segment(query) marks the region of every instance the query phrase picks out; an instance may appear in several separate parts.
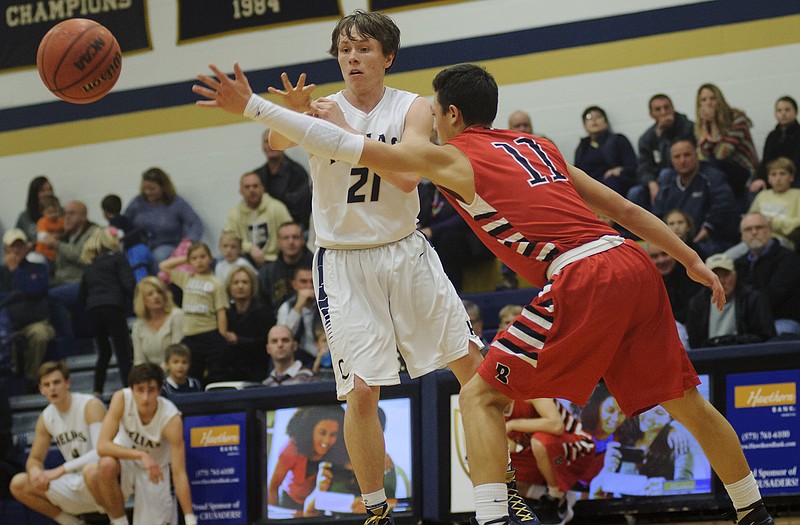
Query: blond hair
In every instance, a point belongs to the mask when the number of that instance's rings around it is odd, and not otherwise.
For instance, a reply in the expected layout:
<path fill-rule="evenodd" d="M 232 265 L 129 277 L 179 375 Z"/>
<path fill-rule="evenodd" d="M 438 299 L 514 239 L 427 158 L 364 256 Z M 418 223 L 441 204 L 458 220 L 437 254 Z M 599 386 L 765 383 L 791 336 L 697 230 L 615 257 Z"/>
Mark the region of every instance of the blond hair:
<path fill-rule="evenodd" d="M 116 228 L 110 227 L 99 227 L 94 230 L 85 243 L 81 252 L 79 261 L 84 264 L 90 264 L 102 251 L 110 251 L 121 252 L 120 243 Z"/>
<path fill-rule="evenodd" d="M 230 270 L 225 280 L 225 288 L 229 296 L 231 295 L 230 288 L 235 274 L 242 272 L 246 273 L 250 279 L 251 287 L 251 293 L 250 300 L 255 299 L 258 295 L 259 284 L 257 275 L 250 266 L 241 265 L 237 265 Z"/>
<path fill-rule="evenodd" d="M 133 304 L 134 312 L 138 319 L 148 319 L 148 313 L 144 305 L 145 285 L 149 285 L 155 288 L 157 292 L 161 295 L 164 300 L 164 308 L 166 313 L 170 313 L 174 308 L 174 304 L 172 294 L 163 281 L 153 276 L 147 276 L 140 280 L 135 289 Z"/>

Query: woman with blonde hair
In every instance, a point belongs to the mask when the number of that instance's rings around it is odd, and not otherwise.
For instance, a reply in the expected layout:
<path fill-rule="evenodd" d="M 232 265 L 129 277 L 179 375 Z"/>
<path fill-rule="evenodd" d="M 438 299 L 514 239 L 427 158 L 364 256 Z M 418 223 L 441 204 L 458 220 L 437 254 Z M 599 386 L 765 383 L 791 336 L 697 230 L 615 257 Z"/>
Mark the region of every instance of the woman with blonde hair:
<path fill-rule="evenodd" d="M 106 374 L 112 351 L 111 342 L 115 353 L 121 378 L 124 384 L 131 367 L 131 343 L 128 332 L 127 318 L 135 285 L 134 275 L 126 257 L 122 254 L 117 230 L 113 227 L 96 229 L 87 240 L 81 252 L 80 261 L 86 265 L 80 283 L 78 300 L 87 310 L 91 323 L 98 354 L 95 368 L 94 395 L 102 397 Z"/>
<path fill-rule="evenodd" d="M 134 295 L 133 306 L 136 319 L 133 324 L 131 332 L 133 343 L 133 357 L 134 365 L 145 363 L 152 363 L 161 365 L 164 361 L 166 348 L 172 344 L 179 343 L 184 335 L 184 318 L 182 310 L 176 307 L 173 302 L 172 294 L 163 281 L 153 276 L 149 276 L 142 279 L 137 285 Z"/>
<path fill-rule="evenodd" d="M 741 204 L 745 204 L 748 191 L 748 182 L 756 173 L 758 165 L 758 154 L 749 130 L 753 125 L 743 110 L 730 107 L 718 86 L 707 82 L 699 87 L 696 98 L 696 110 L 695 133 L 700 160 L 708 162 L 727 174 L 728 182 Z"/>
<path fill-rule="evenodd" d="M 225 338 L 228 344 L 231 379 L 261 382 L 267 377 L 269 360 L 265 350 L 268 332 L 275 323 L 274 315 L 261 301 L 258 294 L 258 278 L 250 266 L 239 265 L 234 267 L 227 276 L 225 286 L 231 301 L 226 313 L 228 322 Z"/>

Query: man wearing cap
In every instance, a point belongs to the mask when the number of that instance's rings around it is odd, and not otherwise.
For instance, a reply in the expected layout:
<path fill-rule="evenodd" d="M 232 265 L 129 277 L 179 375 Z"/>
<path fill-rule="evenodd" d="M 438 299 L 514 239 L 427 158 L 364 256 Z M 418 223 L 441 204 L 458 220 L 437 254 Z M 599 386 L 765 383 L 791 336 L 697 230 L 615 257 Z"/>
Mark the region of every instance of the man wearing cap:
<path fill-rule="evenodd" d="M 726 303 L 721 312 L 711 304 L 711 296 L 704 288 L 690 299 L 687 327 L 691 348 L 707 346 L 762 342 L 776 335 L 768 298 L 765 294 L 745 284 L 737 285 L 737 274 L 732 258 L 722 253 L 710 256 L 705 263 L 719 278 L 726 296 Z"/>
<path fill-rule="evenodd" d="M 37 371 L 45 354 L 48 342 L 56 335 L 48 319 L 49 313 L 47 298 L 48 286 L 48 269 L 46 265 L 31 262 L 26 257 L 29 251 L 26 234 L 20 229 L 12 228 L 3 235 L 4 252 L 4 263 L 0 270 L 0 308 L 7 308 L 13 330 L 22 334 L 26 343 L 24 358 L 24 374 L 30 385 L 36 385 L 38 381 Z"/>

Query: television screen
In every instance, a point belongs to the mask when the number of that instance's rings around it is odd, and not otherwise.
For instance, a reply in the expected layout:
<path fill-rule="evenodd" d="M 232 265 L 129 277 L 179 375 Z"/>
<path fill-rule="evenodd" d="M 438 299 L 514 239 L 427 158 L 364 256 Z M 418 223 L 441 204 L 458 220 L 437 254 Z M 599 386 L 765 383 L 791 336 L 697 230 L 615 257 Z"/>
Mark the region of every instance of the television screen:
<path fill-rule="evenodd" d="M 324 404 L 271 410 L 266 412 L 267 520 L 305 519 L 309 521 L 328 521 L 332 519 L 363 516 L 365 510 L 345 446 L 343 430 L 344 404 Z M 385 490 L 396 517 L 409 516 L 413 511 L 412 427 L 411 398 L 403 397 L 378 401 L 386 448 L 385 469 Z"/>
<path fill-rule="evenodd" d="M 660 406 L 632 418 L 625 417 L 604 385 L 599 384 L 585 407 L 578 407 L 565 400 L 558 400 L 582 425 L 585 432 L 594 443 L 594 449 L 579 460 L 569 460 L 574 468 L 570 473 L 576 481 L 573 490 L 577 499 L 602 499 L 632 496 L 667 496 L 691 494 L 708 494 L 712 492 L 711 467 L 695 439 Z M 474 512 L 474 503 L 457 394 L 450 397 L 451 414 L 450 513 Z M 512 452 L 512 467 L 517 463 L 517 480 L 524 495 L 536 500 L 546 489 L 537 471 L 529 444 L 530 435 L 510 435 L 509 445 Z M 700 375 L 701 383 L 697 390 L 709 400 L 709 375 Z"/>

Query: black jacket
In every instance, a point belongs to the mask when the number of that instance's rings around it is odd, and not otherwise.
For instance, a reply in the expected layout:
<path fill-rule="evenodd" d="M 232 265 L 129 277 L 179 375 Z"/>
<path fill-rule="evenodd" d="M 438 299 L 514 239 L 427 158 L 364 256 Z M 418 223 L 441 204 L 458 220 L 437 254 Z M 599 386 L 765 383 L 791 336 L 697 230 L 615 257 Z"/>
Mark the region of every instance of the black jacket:
<path fill-rule="evenodd" d="M 800 124 L 796 120 L 784 130 L 778 125 L 769 133 L 765 142 L 762 159 L 757 172 L 757 177 L 766 180 L 767 176 L 766 166 L 770 162 L 781 156 L 786 157 L 793 161 L 796 166 L 800 167 Z M 792 185 L 794 187 L 800 187 L 800 177 L 796 177 Z"/>
<path fill-rule="evenodd" d="M 734 295 L 737 338 L 733 337 L 728 341 L 731 345 L 740 342 L 762 342 L 776 335 L 773 319 L 771 315 L 767 296 L 747 285 L 738 284 Z M 711 304 L 711 289 L 704 288 L 693 297 L 689 303 L 687 330 L 691 347 L 697 348 L 719 344 L 709 340 L 709 311 Z"/>
<path fill-rule="evenodd" d="M 99 254 L 85 269 L 81 279 L 78 298 L 80 304 L 85 305 L 86 310 L 98 307 L 107 306 L 113 306 L 121 308 L 128 313 L 130 309 L 136 282 L 128 260 L 122 253 L 109 251 Z"/>
<path fill-rule="evenodd" d="M 774 319 L 791 319 L 800 321 L 800 256 L 780 245 L 774 238 L 772 244 L 764 254 L 751 265 L 748 253 L 735 261 L 735 265 L 738 276 L 738 282 L 749 285 L 767 295 L 771 308 L 771 312 Z"/>
<path fill-rule="evenodd" d="M 264 305 L 260 300 L 255 299 L 247 310 L 241 313 L 237 311 L 235 304 L 231 304 L 227 311 L 228 331 L 235 333 L 237 337 L 237 343 L 229 346 L 229 360 L 231 380 L 263 381 L 268 375 L 269 358 L 266 352 L 266 344 L 268 331 L 275 323 L 275 318 L 271 310 Z"/>
<path fill-rule="evenodd" d="M 7 307 L 13 330 L 17 330 L 32 323 L 49 319 L 49 311 L 47 295 L 48 289 L 48 269 L 46 265 L 31 262 L 24 258 L 17 269 L 12 272 L 5 266 L 0 266 L 0 307 Z"/>

